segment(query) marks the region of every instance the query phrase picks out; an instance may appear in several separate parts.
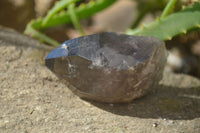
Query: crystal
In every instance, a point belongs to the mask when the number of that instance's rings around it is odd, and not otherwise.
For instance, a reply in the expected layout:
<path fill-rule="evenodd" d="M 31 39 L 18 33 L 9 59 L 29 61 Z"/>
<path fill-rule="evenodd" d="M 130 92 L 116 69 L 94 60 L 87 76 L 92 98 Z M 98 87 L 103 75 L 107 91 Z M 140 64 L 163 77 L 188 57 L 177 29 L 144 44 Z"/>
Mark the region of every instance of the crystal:
<path fill-rule="evenodd" d="M 45 62 L 46 66 L 54 73 L 58 76 L 57 77 L 66 83 L 69 88 L 76 94 L 82 98 L 101 102 L 110 103 L 116 103 L 129 102 L 134 99 L 142 96 L 153 89 L 158 83 L 162 77 L 163 69 L 165 65 L 167 54 L 164 42 L 154 37 L 132 36 L 121 34 L 109 32 L 102 33 L 91 35 L 81 37 L 66 41 L 47 55 Z"/>

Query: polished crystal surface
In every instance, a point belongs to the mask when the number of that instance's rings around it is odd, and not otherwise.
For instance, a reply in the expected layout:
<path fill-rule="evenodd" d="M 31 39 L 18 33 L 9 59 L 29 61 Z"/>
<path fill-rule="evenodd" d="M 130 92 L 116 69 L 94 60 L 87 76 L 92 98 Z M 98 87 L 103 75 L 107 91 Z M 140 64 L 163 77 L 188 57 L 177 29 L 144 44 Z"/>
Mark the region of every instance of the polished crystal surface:
<path fill-rule="evenodd" d="M 112 103 L 129 102 L 134 99 L 142 96 L 154 88 L 158 83 L 162 76 L 163 69 L 166 61 L 167 54 L 164 42 L 158 39 L 153 37 L 132 36 L 116 33 L 107 32 L 81 37 L 66 41 L 57 48 L 48 54 L 45 60 L 45 63 L 48 68 L 58 76 L 61 80 L 65 82 L 70 89 L 76 94 L 82 98 L 103 102 Z"/>

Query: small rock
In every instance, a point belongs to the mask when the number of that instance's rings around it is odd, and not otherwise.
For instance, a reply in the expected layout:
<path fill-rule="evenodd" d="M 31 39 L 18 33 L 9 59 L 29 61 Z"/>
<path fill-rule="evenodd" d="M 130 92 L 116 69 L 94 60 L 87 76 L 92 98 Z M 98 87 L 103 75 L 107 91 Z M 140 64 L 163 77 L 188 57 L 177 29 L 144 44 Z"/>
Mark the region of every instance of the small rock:
<path fill-rule="evenodd" d="M 157 127 L 158 125 L 159 124 L 155 123 L 154 122 L 153 127 Z"/>
<path fill-rule="evenodd" d="M 77 38 L 69 40 L 65 42 L 48 54 L 45 60 L 46 66 L 60 78 L 60 80 L 65 82 L 73 92 L 79 96 L 79 97 L 100 102 L 111 103 L 118 103 L 129 102 L 134 99 L 142 96 L 154 88 L 162 78 L 162 75 L 166 60 L 167 54 L 165 47 L 164 42 L 158 39 L 153 37 L 131 36 L 123 34 L 114 33 L 110 32 L 104 32 L 106 33 L 101 33 Z"/>

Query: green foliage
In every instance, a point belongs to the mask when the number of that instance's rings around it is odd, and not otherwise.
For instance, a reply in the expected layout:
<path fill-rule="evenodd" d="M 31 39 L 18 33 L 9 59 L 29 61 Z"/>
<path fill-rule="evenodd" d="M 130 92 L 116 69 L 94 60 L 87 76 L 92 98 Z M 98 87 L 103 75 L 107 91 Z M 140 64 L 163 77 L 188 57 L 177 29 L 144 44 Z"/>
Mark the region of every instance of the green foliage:
<path fill-rule="evenodd" d="M 76 28 L 80 33 L 81 35 L 85 35 L 85 34 L 82 27 L 81 26 L 75 13 L 75 4 L 74 3 L 68 6 L 70 7 L 68 8 L 69 12 L 72 22 Z"/>
<path fill-rule="evenodd" d="M 172 14 L 164 18 L 161 18 L 148 25 L 146 25 L 140 28 L 132 30 L 128 30 L 126 34 L 133 35 L 153 36 L 162 40 L 166 40 L 170 39 L 175 36 L 182 33 L 187 33 L 188 30 L 195 28 L 200 28 L 200 3 L 195 3 L 193 6 L 189 7 L 186 8 L 181 11 Z"/>
<path fill-rule="evenodd" d="M 59 44 L 58 42 L 50 38 L 44 34 L 36 30 L 40 29 L 43 29 L 54 26 L 64 24 L 71 23 L 74 16 L 71 16 L 72 14 L 76 14 L 77 19 L 80 19 L 87 18 L 104 9 L 113 4 L 117 0 L 97 0 L 96 2 L 92 1 L 87 4 L 82 4 L 78 7 L 76 7 L 73 11 L 73 13 L 71 13 L 68 11 L 60 11 L 65 8 L 64 7 L 63 5 L 61 8 L 60 3 L 55 5 L 58 5 L 54 7 L 53 8 L 53 9 L 49 11 L 50 13 L 50 15 L 46 18 L 41 18 L 34 20 L 31 21 L 27 26 L 24 33 L 40 40 L 48 43 L 54 46 L 58 46 Z M 66 7 L 66 8 L 71 4 L 67 4 Z M 59 2 L 64 1 L 62 0 Z M 78 24 L 73 24 L 76 25 Z M 73 0 L 69 0 L 71 1 Z"/>
<path fill-rule="evenodd" d="M 54 15 L 57 15 L 55 14 L 62 10 L 69 6 L 69 5 L 78 1 L 81 1 L 79 0 L 62 0 L 58 2 L 57 2 L 53 8 L 49 11 L 47 15 L 44 19 L 42 23 L 43 25 L 43 26 L 47 24 Z"/>
<path fill-rule="evenodd" d="M 171 9 L 173 8 L 177 1 L 178 0 L 170 0 L 166 7 L 165 8 L 161 16 L 161 18 L 165 18 L 168 14 Z"/>
<path fill-rule="evenodd" d="M 87 18 L 104 9 L 116 2 L 118 0 L 99 0 L 93 1 L 93 0 L 86 4 L 82 4 L 79 6 L 75 7 L 75 3 L 81 0 L 61 0 L 56 3 L 54 7 L 49 11 L 46 17 L 33 20 L 28 24 L 26 28 L 24 33 L 40 40 L 48 43 L 55 46 L 59 46 L 59 43 L 51 38 L 50 38 L 38 30 L 43 30 L 49 27 L 57 26 L 62 24 L 73 23 L 75 28 L 80 32 L 80 34 L 84 35 L 84 32 L 79 22 L 80 19 Z M 158 38 L 162 40 L 166 40 L 170 39 L 179 34 L 183 33 L 187 33 L 187 31 L 194 28 L 199 29 L 200 27 L 200 2 L 196 3 L 192 6 L 186 8 L 172 14 L 168 16 L 168 14 L 176 4 L 177 0 L 170 0 L 166 6 L 160 18 L 156 20 L 150 24 L 145 25 L 135 29 L 129 30 L 126 33 L 130 35 L 134 35 L 153 36 Z M 154 5 L 155 1 L 151 2 L 147 0 L 151 5 L 144 6 L 144 10 L 140 12 L 138 17 L 132 27 L 136 27 L 142 18 L 148 11 L 152 9 L 151 6 Z M 165 0 L 155 0 L 159 3 L 160 2 L 161 4 L 165 2 Z"/>

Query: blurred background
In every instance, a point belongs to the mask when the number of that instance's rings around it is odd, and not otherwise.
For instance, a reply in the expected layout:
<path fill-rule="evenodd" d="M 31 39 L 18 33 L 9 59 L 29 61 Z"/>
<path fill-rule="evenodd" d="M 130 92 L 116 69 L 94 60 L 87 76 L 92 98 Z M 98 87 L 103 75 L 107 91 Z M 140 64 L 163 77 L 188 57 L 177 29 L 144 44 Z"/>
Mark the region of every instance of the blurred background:
<path fill-rule="evenodd" d="M 147 24 L 151 22 L 160 16 L 168 0 L 118 0 L 117 2 L 108 8 L 94 15 L 93 17 L 86 19 L 80 21 L 86 34 L 91 34 L 99 32 L 108 31 L 118 32 L 123 33 L 128 29 L 137 27 L 143 24 Z M 169 55 L 168 60 L 165 71 L 172 71 L 178 73 L 183 73 L 200 78 L 200 31 L 192 31 L 184 35 L 180 35 L 166 42 L 166 46 L 169 51 Z M 45 16 L 50 8 L 52 7 L 57 0 L 0 0 L 0 25 L 14 29 L 21 33 L 23 33 L 28 22 L 33 19 Z M 72 24 L 68 24 L 46 29 L 45 32 L 47 35 L 57 40 L 61 43 L 66 40 L 76 37 L 80 36 L 78 31 L 74 28 Z M 188 6 L 193 4 L 196 0 L 179 0 L 174 11 L 178 11 L 184 6 Z M 83 0 L 81 1 L 86 3 L 90 0 Z"/>

